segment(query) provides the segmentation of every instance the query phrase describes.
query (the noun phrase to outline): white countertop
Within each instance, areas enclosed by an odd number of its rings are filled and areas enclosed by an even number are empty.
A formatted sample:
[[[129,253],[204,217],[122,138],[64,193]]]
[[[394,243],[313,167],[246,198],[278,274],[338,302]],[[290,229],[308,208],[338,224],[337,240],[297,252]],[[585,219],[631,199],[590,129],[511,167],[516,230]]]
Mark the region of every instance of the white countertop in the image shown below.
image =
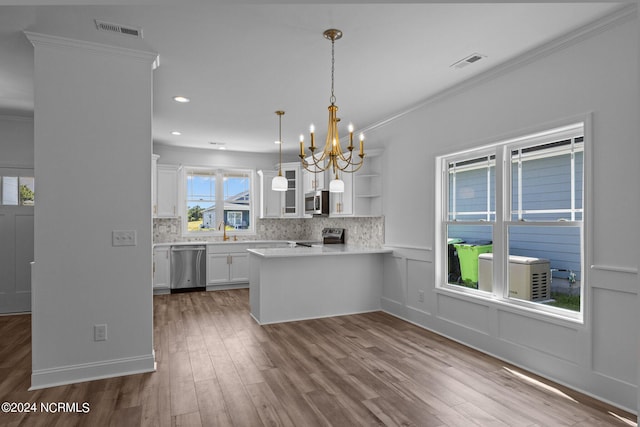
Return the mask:
[[[375,254],[393,253],[393,250],[386,248],[370,248],[345,244],[332,244],[328,245],[315,245],[311,247],[306,247],[302,246],[281,248],[266,248],[248,249],[249,252],[255,255],[267,258],[295,257],[308,256],[346,255]]]
[[[243,245],[250,244],[248,245],[259,244],[283,244],[281,243],[295,244],[295,241],[283,240],[231,240],[227,241],[215,240],[210,241],[192,241],[170,242],[157,243],[153,244],[153,247],[171,246],[190,245],[209,245],[213,244],[220,245],[237,245],[241,244]]]

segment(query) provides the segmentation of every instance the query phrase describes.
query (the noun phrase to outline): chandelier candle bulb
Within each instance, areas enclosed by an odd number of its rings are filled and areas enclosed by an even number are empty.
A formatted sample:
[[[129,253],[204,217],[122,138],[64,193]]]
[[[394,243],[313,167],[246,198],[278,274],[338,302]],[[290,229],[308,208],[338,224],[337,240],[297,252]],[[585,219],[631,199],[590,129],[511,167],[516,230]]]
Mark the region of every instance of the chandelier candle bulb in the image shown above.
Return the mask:
[[[348,130],[349,132],[349,150],[352,151],[353,147],[353,134],[354,128],[353,124],[349,124]]]
[[[364,157],[364,134],[362,133],[360,133],[360,154],[359,152],[360,157]]]

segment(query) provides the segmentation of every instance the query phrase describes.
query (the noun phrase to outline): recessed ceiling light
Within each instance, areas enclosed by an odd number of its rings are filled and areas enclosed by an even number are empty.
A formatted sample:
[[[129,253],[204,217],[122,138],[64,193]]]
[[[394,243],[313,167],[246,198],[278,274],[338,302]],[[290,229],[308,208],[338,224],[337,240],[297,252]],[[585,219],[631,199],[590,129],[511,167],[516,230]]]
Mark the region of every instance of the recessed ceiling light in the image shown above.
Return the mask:
[[[172,131],[171,134],[176,136],[180,136],[181,134],[181,132],[177,131]]]
[[[226,150],[226,147],[225,146],[221,146],[220,145],[219,150]]]
[[[174,95],[173,100],[180,103],[186,103],[190,102],[190,99],[186,97],[182,96],[175,96]]]
[[[273,142],[276,144],[281,144],[281,141],[277,140]]]

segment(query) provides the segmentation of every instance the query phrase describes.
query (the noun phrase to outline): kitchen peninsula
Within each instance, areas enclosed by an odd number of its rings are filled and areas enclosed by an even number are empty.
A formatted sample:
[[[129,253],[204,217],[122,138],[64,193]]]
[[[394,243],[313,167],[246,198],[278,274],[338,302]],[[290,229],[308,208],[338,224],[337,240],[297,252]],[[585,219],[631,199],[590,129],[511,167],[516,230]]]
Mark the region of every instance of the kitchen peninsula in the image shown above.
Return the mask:
[[[393,251],[383,248],[370,248],[340,244],[306,247],[266,248],[249,249],[251,314],[258,323],[265,324],[358,313],[379,310],[383,277],[383,255]]]

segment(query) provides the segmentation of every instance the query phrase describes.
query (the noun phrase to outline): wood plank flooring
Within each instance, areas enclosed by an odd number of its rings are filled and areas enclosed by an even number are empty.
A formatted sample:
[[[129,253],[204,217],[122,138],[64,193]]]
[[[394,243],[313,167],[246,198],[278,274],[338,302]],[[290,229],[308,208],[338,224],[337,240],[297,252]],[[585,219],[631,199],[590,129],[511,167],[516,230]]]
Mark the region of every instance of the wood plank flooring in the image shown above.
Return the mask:
[[[0,413],[0,426],[376,426],[579,426],[636,425],[635,416],[543,379],[381,312],[263,326],[257,325],[249,315],[248,290],[184,293],[154,297],[154,333],[158,372],[76,384],[29,392],[31,366],[30,315],[0,317],[0,402],[89,402],[90,413],[23,414]]]

